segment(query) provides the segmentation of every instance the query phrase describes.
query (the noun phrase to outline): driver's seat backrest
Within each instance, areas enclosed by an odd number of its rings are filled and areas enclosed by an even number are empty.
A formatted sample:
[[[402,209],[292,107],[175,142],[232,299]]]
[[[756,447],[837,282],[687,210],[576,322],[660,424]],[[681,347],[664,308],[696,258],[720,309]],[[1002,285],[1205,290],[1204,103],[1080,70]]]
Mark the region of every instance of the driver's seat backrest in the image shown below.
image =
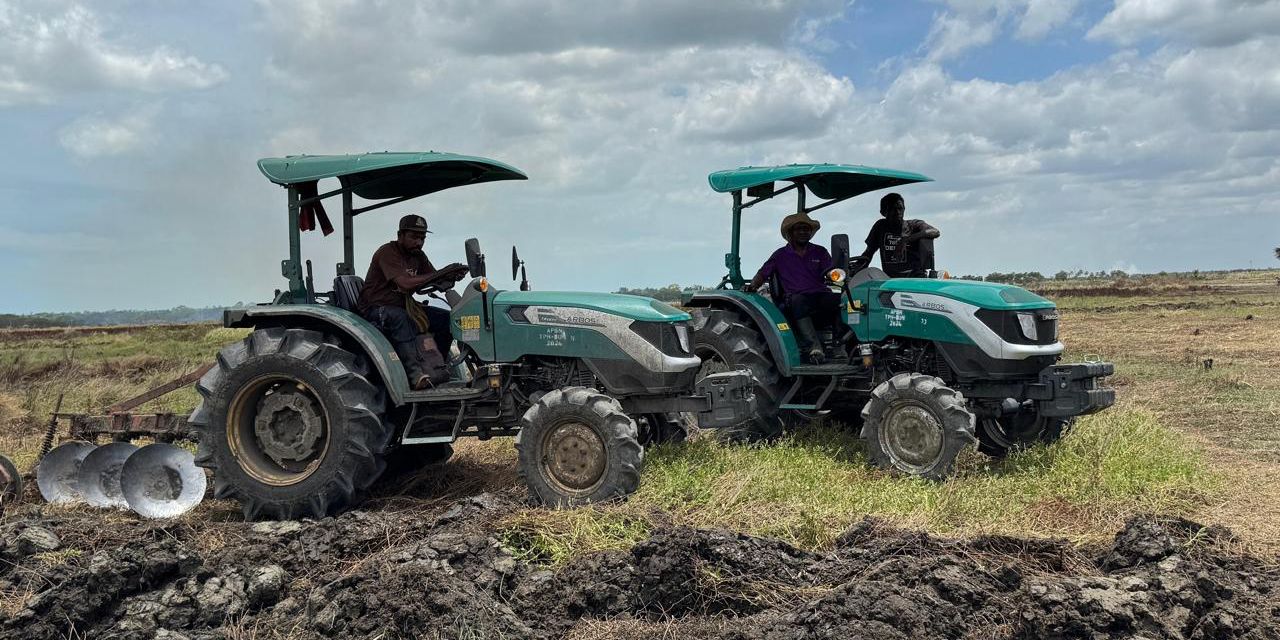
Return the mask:
[[[333,286],[333,304],[338,307],[354,313],[358,313],[357,306],[364,283],[363,279],[354,275],[342,275],[335,278]]]
[[[768,282],[769,286],[769,296],[772,302],[782,311],[786,298],[786,294],[783,288],[780,276],[776,270],[769,276]]]

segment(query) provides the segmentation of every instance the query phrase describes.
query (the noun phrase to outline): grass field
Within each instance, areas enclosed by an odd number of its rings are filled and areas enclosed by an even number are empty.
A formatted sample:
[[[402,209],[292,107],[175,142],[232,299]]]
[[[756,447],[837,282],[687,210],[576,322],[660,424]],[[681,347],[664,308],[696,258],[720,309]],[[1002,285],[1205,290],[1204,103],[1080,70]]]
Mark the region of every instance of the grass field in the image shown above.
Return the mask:
[[[963,458],[957,478],[937,484],[894,477],[867,467],[860,443],[839,424],[820,424],[769,447],[723,446],[707,440],[649,450],[641,490],[626,503],[569,512],[526,508],[506,518],[502,537],[525,556],[553,562],[594,549],[627,547],[659,525],[672,523],[720,527],[779,537],[805,547],[821,548],[865,515],[945,534],[1002,533],[1062,536],[1081,543],[1110,537],[1132,514],[1151,512],[1181,515],[1235,529],[1243,545],[1272,557],[1280,555],[1280,531],[1273,514],[1280,510],[1280,434],[1280,382],[1273,373],[1280,370],[1280,270],[1184,276],[1149,276],[1110,281],[1047,282],[1038,286],[1063,309],[1062,334],[1070,360],[1094,355],[1117,363],[1118,406],[1082,420],[1066,440],[993,462],[975,453]],[[127,331],[0,331],[0,449],[24,470],[33,465],[44,423],[59,394],[65,394],[63,411],[92,412],[198,367],[242,333],[203,324]],[[510,440],[462,443],[450,465],[385,489],[374,504],[399,508],[486,490],[524,493],[515,483],[515,456]],[[161,411],[188,412],[197,400],[187,388],[143,408]],[[188,517],[233,516],[234,505],[212,503]]]

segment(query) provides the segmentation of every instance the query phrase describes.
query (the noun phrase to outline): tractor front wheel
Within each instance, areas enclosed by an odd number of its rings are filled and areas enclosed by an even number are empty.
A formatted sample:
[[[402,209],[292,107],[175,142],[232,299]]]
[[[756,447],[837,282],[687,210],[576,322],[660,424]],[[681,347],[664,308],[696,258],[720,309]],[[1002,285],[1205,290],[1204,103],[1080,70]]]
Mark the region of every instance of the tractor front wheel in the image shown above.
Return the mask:
[[[515,443],[519,459],[519,475],[526,483],[534,500],[546,506],[576,506],[624,498],[638,489],[644,449],[639,443],[636,423],[624,412],[617,400],[596,390],[584,387],[567,387],[546,393],[523,415]]]
[[[963,396],[936,377],[915,373],[902,373],[877,386],[862,412],[863,422],[862,436],[866,441],[871,461],[879,467],[933,480],[942,480],[952,473],[957,456],[967,446],[976,441],[974,434],[975,416],[966,408]]]
[[[363,358],[342,348],[336,340],[307,329],[266,328],[255,331],[242,342],[225,347],[218,355],[217,364],[196,385],[203,400],[189,419],[200,438],[195,462],[213,472],[215,498],[238,499],[247,520],[268,519],[320,518],[346,510],[355,503],[357,492],[365,489],[382,474],[385,464],[382,458],[394,427],[383,420],[383,392],[369,380]]]

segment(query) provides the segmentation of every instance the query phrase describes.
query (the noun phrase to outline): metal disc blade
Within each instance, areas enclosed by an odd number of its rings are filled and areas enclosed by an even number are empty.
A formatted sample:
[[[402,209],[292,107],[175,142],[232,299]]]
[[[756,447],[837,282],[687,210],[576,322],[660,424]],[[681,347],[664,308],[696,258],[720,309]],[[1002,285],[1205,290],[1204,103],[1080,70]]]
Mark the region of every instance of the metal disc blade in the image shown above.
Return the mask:
[[[23,482],[21,476],[13,462],[6,456],[0,455],[0,507],[17,503],[22,497]]]
[[[138,446],[125,442],[114,442],[99,447],[88,454],[81,464],[78,476],[79,487],[86,502],[92,506],[101,507],[112,507],[126,509],[128,505],[123,496],[120,481],[121,473],[126,460],[135,452],[139,450]]]
[[[83,500],[83,495],[79,487],[78,474],[82,462],[87,455],[97,448],[96,444],[83,441],[70,441],[55,448],[43,457],[37,468],[37,484],[41,494],[48,503],[62,504],[75,503]]]
[[[121,487],[128,506],[140,515],[147,518],[166,518],[178,516],[202,502],[207,483],[204,470],[195,465],[193,456],[189,451],[170,444],[156,443],[140,449],[126,460],[121,473]]]

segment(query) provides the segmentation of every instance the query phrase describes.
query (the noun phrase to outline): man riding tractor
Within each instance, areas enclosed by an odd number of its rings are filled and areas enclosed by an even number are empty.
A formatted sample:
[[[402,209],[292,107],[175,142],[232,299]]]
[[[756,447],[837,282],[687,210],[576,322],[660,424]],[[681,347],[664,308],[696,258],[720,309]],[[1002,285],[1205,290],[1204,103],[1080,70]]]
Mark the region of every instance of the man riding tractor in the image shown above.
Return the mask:
[[[758,289],[768,280],[775,292],[784,292],[782,310],[794,326],[800,349],[812,364],[822,364],[826,358],[818,330],[833,330],[843,339],[852,338],[852,333],[840,319],[840,295],[829,288],[826,275],[831,267],[832,257],[825,248],[810,242],[814,234],[822,225],[802,211],[785,217],[781,224],[781,234],[788,243],[774,252],[743,290],[750,292]]]
[[[413,389],[419,390],[448,381],[450,373],[444,363],[452,343],[449,311],[414,301],[413,293],[430,283],[438,284],[448,291],[469,272],[465,265],[453,263],[440,270],[435,269],[422,249],[428,229],[426,220],[420,215],[406,215],[400,219],[397,239],[385,244],[374,253],[357,306],[359,313],[373,324],[389,339],[406,370]]]
[[[880,200],[880,213],[883,218],[874,224],[865,241],[867,249],[859,256],[855,257],[852,265],[856,271],[866,267],[878,249],[880,253],[882,269],[888,277],[900,277],[923,278],[933,276],[933,250],[932,241],[940,236],[940,231],[921,220],[905,220],[905,201],[899,193],[889,193]]]

